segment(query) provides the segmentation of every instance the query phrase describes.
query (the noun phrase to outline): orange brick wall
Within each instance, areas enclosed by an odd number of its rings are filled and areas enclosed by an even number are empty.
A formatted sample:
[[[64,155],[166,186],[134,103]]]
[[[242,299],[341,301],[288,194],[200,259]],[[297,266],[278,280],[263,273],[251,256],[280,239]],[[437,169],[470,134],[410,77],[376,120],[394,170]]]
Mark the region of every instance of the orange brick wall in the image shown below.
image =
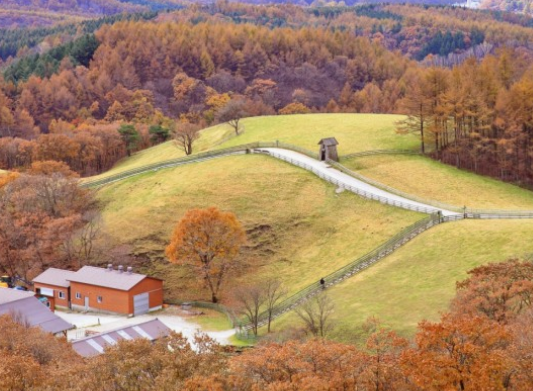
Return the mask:
[[[78,283],[76,282],[71,282],[71,299],[72,305],[83,307],[85,306],[85,297],[89,297],[89,307],[94,310],[98,310],[118,313],[123,314],[133,314],[134,310],[133,305],[133,296],[143,293],[150,292],[150,300],[149,304],[150,308],[162,306],[163,302],[163,281],[147,277],[129,291],[122,291],[114,289]],[[97,296],[102,296],[102,303],[97,303]],[[76,299],[76,293],[81,293],[81,299]]]
[[[48,288],[54,290],[54,299],[50,300],[51,304],[56,304],[50,308],[55,309],[55,306],[64,307],[69,307],[69,289],[67,288],[50,285],[49,284],[35,283],[34,286],[34,292],[38,288]],[[59,294],[60,290],[64,294],[64,298],[59,298]]]
[[[152,308],[158,307],[163,305],[163,281],[149,277],[147,277],[133,288],[130,292],[132,297],[130,310],[133,314],[133,296],[139,294],[148,292],[150,293],[149,302],[149,307]]]
[[[126,291],[122,291],[109,288],[83,284],[76,282],[71,282],[71,299],[72,305],[83,307],[85,306],[85,297],[89,297],[89,307],[94,310],[97,310],[113,312],[124,314],[132,314],[129,310],[129,293]],[[98,303],[97,298],[98,296],[102,296],[102,303]],[[76,298],[77,293],[81,293],[81,298]]]

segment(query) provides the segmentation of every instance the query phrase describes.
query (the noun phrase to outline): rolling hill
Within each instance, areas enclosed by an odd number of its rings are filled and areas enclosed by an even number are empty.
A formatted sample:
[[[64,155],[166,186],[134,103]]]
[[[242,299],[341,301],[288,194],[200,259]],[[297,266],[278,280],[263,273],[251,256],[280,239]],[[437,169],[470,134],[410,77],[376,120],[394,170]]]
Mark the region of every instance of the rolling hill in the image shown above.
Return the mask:
[[[248,232],[249,242],[242,255],[246,266],[228,285],[235,286],[273,275],[281,276],[291,294],[368,252],[423,216],[362,199],[352,194],[335,192],[335,187],[322,181],[311,173],[265,156],[247,155],[229,157],[146,173],[103,187],[97,194],[104,207],[104,218],[108,235],[114,242],[128,246],[146,271],[165,278],[168,298],[205,299],[205,293],[196,287],[179,268],[166,262],[162,255],[173,227],[187,209],[214,206],[235,212]],[[491,261],[500,261],[512,257],[526,257],[533,252],[533,247],[527,239],[533,232],[530,221],[499,220],[494,222],[474,220],[444,224],[421,235],[368,270],[330,289],[330,294],[337,304],[336,316],[339,325],[335,337],[345,340],[347,330],[356,329],[369,316],[377,316],[403,334],[411,334],[419,320],[435,318],[445,309],[454,292],[455,282],[465,277],[467,269]],[[229,127],[221,125],[203,130],[195,151],[239,145],[253,141],[275,139],[311,149],[321,137],[334,136],[340,141],[340,153],[344,154],[373,149],[417,149],[415,137],[397,135],[394,131],[395,116],[328,114],[249,118],[244,121],[244,133],[234,138]],[[533,196],[526,190],[449,167],[416,155],[387,155],[344,159],[343,164],[362,174],[415,195],[461,205],[462,200],[471,200],[477,207],[533,208]],[[168,142],[136,154],[122,162],[110,172],[115,173],[183,155],[174,144]],[[277,320],[277,327],[284,327],[297,321],[293,313]],[[223,301],[231,306],[230,288]]]
[[[328,294],[334,301],[336,308],[334,316],[336,327],[332,335],[337,339],[349,341],[355,326],[360,325],[369,317],[374,316],[378,318],[386,325],[406,336],[414,334],[417,324],[423,319],[438,321],[440,313],[447,310],[450,300],[454,297],[456,282],[465,279],[467,271],[477,266],[491,262],[499,262],[512,258],[531,259],[533,255],[533,244],[529,239],[533,234],[533,225],[531,221],[511,220],[485,221],[481,220],[467,220],[459,222],[448,223],[432,228],[367,270],[327,290]],[[280,318],[273,326],[279,329],[300,323],[297,316],[292,312]]]
[[[201,135],[194,145],[194,153],[240,145],[258,141],[269,142],[279,141],[318,151],[318,142],[321,138],[335,136],[339,142],[339,154],[345,154],[377,149],[391,149],[418,150],[418,141],[414,135],[398,135],[395,131],[395,123],[404,116],[376,114],[308,114],[306,115],[291,115],[267,116],[242,119],[242,134],[235,136],[232,128],[224,123],[202,130]],[[184,152],[178,148],[170,141],[145,150],[141,151],[128,158],[121,161],[112,169],[100,175],[89,178],[87,180],[102,178],[146,165],[184,156]]]
[[[376,247],[403,228],[422,218],[421,214],[405,211],[360,198],[346,192],[337,195],[334,187],[305,171],[265,156],[253,155],[228,157],[137,176],[102,188],[97,195],[104,205],[103,214],[108,235],[116,243],[131,245],[133,254],[146,261],[143,266],[148,270],[165,277],[168,294],[190,299],[206,299],[203,294],[192,289],[196,283],[186,281],[178,267],[168,264],[163,258],[163,250],[169,240],[172,228],[188,209],[214,206],[234,212],[247,230],[249,241],[242,256],[247,266],[233,284],[270,275],[280,275],[293,293]]]
[[[529,210],[533,209],[533,193],[525,189],[487,177],[481,176],[446,165],[427,157],[415,155],[382,155],[342,159],[341,164],[364,176],[399,190],[425,199],[437,201],[461,207],[465,205],[470,208],[505,209],[522,209]]]

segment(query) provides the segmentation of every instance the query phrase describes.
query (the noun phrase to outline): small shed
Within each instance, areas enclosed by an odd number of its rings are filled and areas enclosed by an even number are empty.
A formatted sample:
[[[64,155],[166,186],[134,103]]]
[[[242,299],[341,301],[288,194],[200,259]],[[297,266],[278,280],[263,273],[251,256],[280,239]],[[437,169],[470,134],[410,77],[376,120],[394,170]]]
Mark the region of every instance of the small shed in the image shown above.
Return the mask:
[[[332,160],[337,162],[339,161],[337,149],[338,141],[333,137],[328,138],[322,138],[318,144],[320,146],[319,155],[319,159],[322,161]]]

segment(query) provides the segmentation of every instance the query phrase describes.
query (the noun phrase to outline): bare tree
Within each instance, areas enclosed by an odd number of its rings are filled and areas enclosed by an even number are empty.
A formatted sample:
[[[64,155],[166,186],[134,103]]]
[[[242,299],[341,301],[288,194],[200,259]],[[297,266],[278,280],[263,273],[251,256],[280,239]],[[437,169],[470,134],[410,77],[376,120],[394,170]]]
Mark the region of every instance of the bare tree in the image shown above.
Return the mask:
[[[239,135],[240,125],[240,119],[250,116],[250,114],[247,109],[247,103],[245,99],[239,98],[230,100],[225,106],[220,109],[216,115],[217,122],[225,122],[232,126],[234,130],[236,135]]]
[[[265,298],[266,311],[268,315],[268,332],[271,333],[271,323],[273,319],[274,311],[275,307],[287,293],[287,289],[283,285],[282,281],[276,278],[272,278],[267,280],[263,283],[263,287]]]
[[[181,122],[177,124],[176,129],[172,131],[172,137],[177,145],[188,155],[192,154],[194,141],[198,139],[199,135],[199,131],[202,129],[200,125],[188,122]]]
[[[103,234],[103,221],[99,210],[91,210],[83,213],[82,221],[86,224],[79,229],[63,243],[64,249],[70,262],[76,261],[79,268],[88,264],[104,255],[108,249],[108,244]]]
[[[248,286],[236,290],[235,297],[242,307],[242,312],[246,318],[252,325],[252,330],[255,336],[258,334],[259,320],[259,316],[262,305],[265,303],[266,299],[265,293],[262,286]]]
[[[306,332],[314,335],[315,336],[325,337],[327,333],[331,330],[333,325],[331,321],[331,316],[334,311],[334,305],[332,301],[325,293],[322,293],[305,302],[302,306],[296,308],[295,311],[300,318],[304,321]]]

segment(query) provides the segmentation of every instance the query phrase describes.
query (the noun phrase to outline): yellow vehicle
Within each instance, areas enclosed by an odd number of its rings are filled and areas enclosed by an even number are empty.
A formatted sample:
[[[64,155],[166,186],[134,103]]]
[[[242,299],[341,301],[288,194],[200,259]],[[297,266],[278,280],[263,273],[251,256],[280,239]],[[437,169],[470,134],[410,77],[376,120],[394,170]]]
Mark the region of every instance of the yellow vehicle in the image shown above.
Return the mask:
[[[12,278],[6,275],[0,277],[0,288],[11,288],[12,286]]]

